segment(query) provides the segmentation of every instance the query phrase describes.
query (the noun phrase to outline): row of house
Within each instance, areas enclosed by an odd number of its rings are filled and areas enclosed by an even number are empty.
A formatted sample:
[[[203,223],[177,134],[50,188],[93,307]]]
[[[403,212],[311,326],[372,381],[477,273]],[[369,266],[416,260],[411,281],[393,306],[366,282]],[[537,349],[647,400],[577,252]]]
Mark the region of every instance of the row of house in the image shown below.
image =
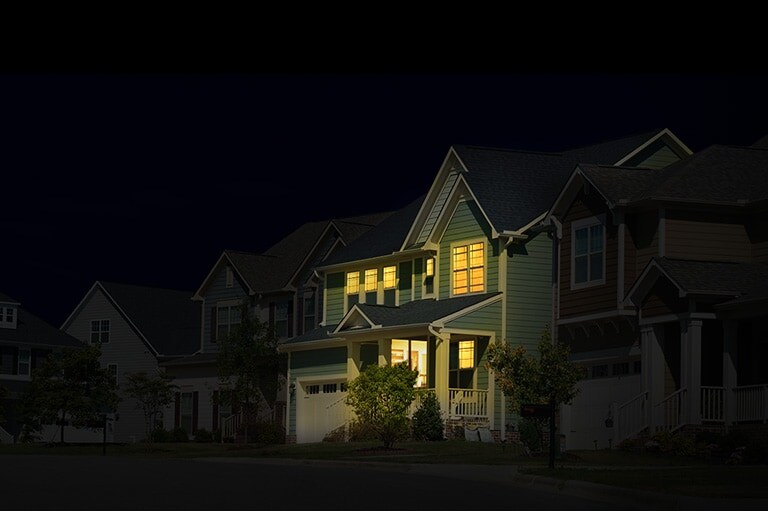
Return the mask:
[[[450,147],[428,191],[401,210],[365,216],[307,223],[261,254],[225,250],[196,291],[173,291],[97,281],[60,328],[71,339],[102,342],[103,363],[114,367],[120,381],[127,372],[163,370],[175,375],[179,390],[175,404],[164,414],[166,428],[230,429],[236,417],[215,402],[217,339],[240,321],[237,305],[247,299],[252,311],[280,333],[279,350],[288,356],[287,373],[276,396],[268,396],[271,418],[284,426],[288,442],[315,442],[348,425],[352,415],[345,403],[346,384],[369,364],[407,363],[419,372],[418,388],[436,392],[447,425],[487,426],[497,439],[514,433],[519,421],[485,366],[489,345],[504,342],[534,350],[545,327],[550,329],[555,340],[570,345],[573,359],[585,368],[578,397],[563,409],[560,429],[567,449],[605,447],[642,432],[765,422],[768,417],[768,227],[768,145],[764,139],[749,147],[713,146],[695,154],[667,128],[585,147],[549,153],[457,145]],[[123,402],[113,440],[130,441],[143,436],[143,418],[131,402]]]

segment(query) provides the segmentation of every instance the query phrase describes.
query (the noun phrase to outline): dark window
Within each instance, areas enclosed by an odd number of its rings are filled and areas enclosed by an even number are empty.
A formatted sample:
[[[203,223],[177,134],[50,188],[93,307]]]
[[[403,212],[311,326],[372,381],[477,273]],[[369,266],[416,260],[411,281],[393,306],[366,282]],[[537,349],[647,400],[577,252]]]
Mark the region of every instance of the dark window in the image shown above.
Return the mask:
[[[606,364],[604,365],[600,365],[592,366],[591,371],[591,378],[602,378],[608,376],[608,365]]]
[[[110,319],[104,319],[102,320],[91,320],[91,334],[90,339],[92,344],[99,343],[108,343],[110,339]]]

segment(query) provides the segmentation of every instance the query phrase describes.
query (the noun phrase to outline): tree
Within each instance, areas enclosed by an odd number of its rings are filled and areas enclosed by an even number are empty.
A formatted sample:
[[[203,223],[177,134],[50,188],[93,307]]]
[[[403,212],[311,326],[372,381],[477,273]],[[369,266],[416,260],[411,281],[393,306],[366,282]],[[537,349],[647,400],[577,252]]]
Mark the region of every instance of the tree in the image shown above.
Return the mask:
[[[424,396],[419,407],[414,413],[412,419],[412,432],[414,439],[419,440],[435,441],[444,439],[444,424],[439,402],[434,391],[429,390]]]
[[[135,399],[137,408],[142,410],[144,414],[146,437],[150,445],[153,440],[153,435],[164,408],[171,404],[174,400],[174,392],[177,386],[172,383],[174,377],[164,372],[160,372],[156,375],[151,376],[145,371],[126,373],[127,385],[125,392],[126,397]]]
[[[108,370],[100,367],[99,360],[101,353],[99,345],[88,345],[81,348],[65,348],[49,355],[32,374],[30,385],[23,396],[24,420],[29,429],[39,430],[42,424],[60,423],[60,442],[64,444],[64,430],[68,420],[76,427],[92,426],[97,422],[101,423],[104,413],[115,410],[120,400],[112,376]]]
[[[220,402],[238,408],[243,418],[243,424],[246,441],[248,441],[248,426],[257,420],[263,404],[273,405],[279,386],[279,374],[284,371],[285,357],[277,352],[278,338],[273,328],[261,321],[250,310],[246,301],[240,307],[241,322],[226,336],[219,340],[218,366],[220,390],[218,394]]]
[[[577,384],[581,376],[581,368],[570,360],[570,348],[565,344],[557,344],[552,342],[548,326],[542,333],[538,347],[538,356],[528,353],[523,346],[513,347],[506,343],[494,344],[489,347],[487,367],[494,371],[494,377],[512,406],[518,409],[523,404],[549,404],[551,408],[550,429],[550,468],[554,468],[554,435],[555,415],[559,404],[570,404],[579,391]]]
[[[418,376],[418,372],[409,368],[407,363],[386,366],[369,365],[359,376],[348,383],[348,391],[346,403],[352,407],[358,419],[372,429],[383,443],[385,448],[391,448],[395,441],[408,433],[408,420],[407,415],[409,407],[415,397],[416,390],[414,386]]]

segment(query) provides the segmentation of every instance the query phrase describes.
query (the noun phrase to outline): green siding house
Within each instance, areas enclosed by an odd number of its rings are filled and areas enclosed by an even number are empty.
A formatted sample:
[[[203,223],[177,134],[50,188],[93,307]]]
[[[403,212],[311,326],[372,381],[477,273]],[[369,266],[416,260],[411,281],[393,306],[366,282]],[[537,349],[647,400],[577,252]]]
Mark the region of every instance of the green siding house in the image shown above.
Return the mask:
[[[346,384],[369,364],[406,363],[419,372],[418,389],[436,391],[449,435],[455,426],[488,428],[497,440],[515,430],[517,415],[507,408],[502,394],[485,366],[489,344],[505,342],[535,347],[543,330],[552,323],[552,238],[541,223],[574,167],[582,161],[609,165],[652,161],[654,153],[668,151],[662,130],[559,153],[544,153],[458,145],[451,147],[428,192],[322,262],[314,271],[324,280],[322,321],[319,328],[281,342],[279,349],[289,355],[287,428],[288,440],[300,443],[322,441],[328,434],[342,431],[352,417],[345,404]]]

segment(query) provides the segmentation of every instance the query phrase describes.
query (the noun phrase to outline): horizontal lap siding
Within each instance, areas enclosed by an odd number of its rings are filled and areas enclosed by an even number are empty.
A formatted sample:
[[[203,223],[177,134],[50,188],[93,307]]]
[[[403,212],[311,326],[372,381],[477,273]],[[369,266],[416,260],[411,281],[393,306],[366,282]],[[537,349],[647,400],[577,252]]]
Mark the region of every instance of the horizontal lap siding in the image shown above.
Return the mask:
[[[659,251],[658,224],[658,211],[650,211],[632,215],[627,222],[628,229],[635,251],[636,257],[634,265],[635,273],[638,277],[653,256],[658,256]],[[630,289],[626,285],[625,289]]]
[[[685,300],[679,297],[678,289],[670,282],[665,278],[661,278],[657,282],[645,300],[642,305],[642,317],[650,317],[683,312],[687,311],[687,304]]]
[[[451,294],[451,244],[460,244],[465,241],[469,242],[481,239],[485,240],[486,260],[485,274],[486,284],[484,292],[493,292],[498,291],[498,259],[494,245],[490,240],[490,229],[481,212],[474,201],[462,201],[458,205],[440,241],[439,273],[440,273],[439,295],[440,299],[450,298]]]
[[[99,361],[103,368],[111,364],[118,364],[118,383],[121,389],[125,389],[127,385],[126,374],[143,371],[151,375],[157,374],[159,370],[156,358],[151,354],[150,350],[137,334],[101,291],[97,289],[91,296],[65,331],[84,342],[90,343],[90,320],[110,319],[110,342],[102,345],[102,354]],[[127,442],[143,439],[145,433],[144,414],[136,406],[135,399],[125,399],[117,406],[120,420],[114,424],[114,440],[118,442]]]
[[[343,316],[344,298],[344,282],[345,274],[341,272],[329,274],[326,279],[325,304],[325,324],[328,326],[337,325]]]
[[[719,261],[748,262],[751,257],[751,245],[744,223],[744,219],[736,217],[729,218],[722,215],[707,214],[700,212],[693,213],[668,211],[665,222],[666,226],[666,256],[670,258]]]
[[[768,262],[768,213],[766,213],[752,216],[748,225],[748,232],[751,243],[751,257],[754,262]]]
[[[507,292],[506,296],[507,316],[507,337],[506,341],[514,345],[522,345],[529,349],[535,349],[544,328],[551,323],[552,307],[551,281],[552,277],[551,260],[552,241],[542,232],[523,244],[513,244],[509,249],[509,258],[507,262]]]
[[[581,193],[576,199],[566,215],[563,223],[560,258],[561,264],[559,278],[560,300],[559,314],[561,318],[586,314],[598,313],[602,311],[615,310],[617,306],[617,283],[618,259],[617,228],[611,223],[611,215],[600,198],[595,195],[585,196]],[[606,212],[605,229],[606,233],[605,254],[605,284],[571,290],[571,235],[572,223],[577,220],[596,216]]]
[[[247,298],[247,292],[235,274],[233,285],[230,289],[226,287],[226,273],[225,266],[223,265],[213,278],[204,296],[204,305],[203,316],[204,320],[203,333],[203,340],[202,344],[204,352],[215,352],[219,350],[217,344],[211,341],[211,330],[213,309],[219,301],[230,300],[241,300]]]
[[[414,284],[413,273],[412,269],[413,265],[413,261],[399,262],[398,275],[398,282],[399,304],[401,305],[411,301],[412,299],[412,287]],[[415,285],[420,285],[420,281],[416,281]]]
[[[655,169],[663,168],[681,159],[669,146],[663,145],[658,147],[655,152],[640,162],[637,166]]]

